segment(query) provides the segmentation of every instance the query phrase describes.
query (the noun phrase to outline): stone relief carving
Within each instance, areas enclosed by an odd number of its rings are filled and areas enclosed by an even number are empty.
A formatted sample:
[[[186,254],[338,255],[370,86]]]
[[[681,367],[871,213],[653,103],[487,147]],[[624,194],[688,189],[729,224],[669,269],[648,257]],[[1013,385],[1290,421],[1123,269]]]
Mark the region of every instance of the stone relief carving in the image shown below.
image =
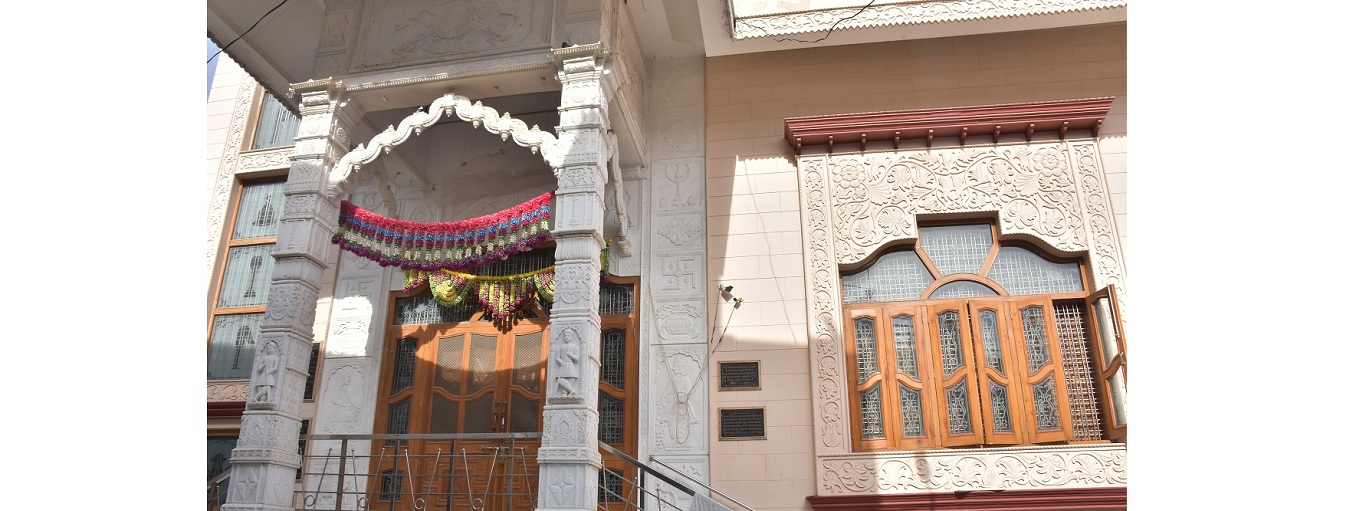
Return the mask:
[[[326,361],[327,367],[318,415],[321,432],[333,434],[360,433],[364,415],[362,405],[365,401],[365,369],[357,366],[363,361],[330,359]]]
[[[705,409],[698,406],[694,401],[706,399],[697,395],[700,388],[705,394],[705,387],[701,383],[704,378],[705,345],[672,348],[658,347],[656,355],[658,362],[654,384],[654,419],[655,445],[658,450],[665,452],[689,451],[705,444],[702,433],[705,429],[703,422]]]
[[[1104,486],[1127,486],[1127,452],[1124,446],[1107,446],[1092,448],[1081,446],[1053,450],[1031,449],[1021,452],[975,450],[970,453],[947,451],[918,452],[910,456],[872,456],[844,459],[836,457],[823,458],[820,463],[820,492],[824,495],[854,493],[879,493],[936,490],[941,491],[994,490],[1029,488]]]
[[[1072,143],[1072,149],[1083,199],[1087,212],[1087,225],[1091,241],[1093,281],[1100,286],[1114,284],[1116,291],[1116,300],[1123,304],[1125,295],[1123,259],[1120,252],[1117,233],[1115,232],[1110,197],[1104,176],[1099,168],[1099,153],[1094,143]]]
[[[915,237],[916,214],[988,211],[998,211],[1003,233],[1029,233],[1064,251],[1076,252],[1086,250],[1086,233],[1064,144],[1036,145],[859,154],[830,157],[830,203],[838,262],[843,264],[859,262],[883,244],[894,239]]]
[[[246,401],[248,396],[249,381],[207,381],[207,401]]]
[[[700,306],[693,301],[662,302],[657,302],[655,316],[657,322],[660,339],[665,342],[674,343],[694,342],[698,343],[707,342],[703,337],[704,320]]]
[[[551,425],[545,429],[544,440],[545,444],[554,446],[577,445],[581,444],[585,438],[589,438],[586,434],[587,412],[583,410],[547,410],[545,414],[545,420]]]
[[[704,277],[701,272],[702,264],[700,256],[688,255],[664,255],[659,257],[661,264],[660,273],[661,281],[658,289],[666,292],[671,291],[688,292],[701,290],[701,282]]]
[[[701,228],[697,223],[686,217],[682,216],[673,216],[668,222],[658,228],[657,233],[664,239],[666,239],[676,247],[682,247],[692,245],[699,239],[698,236],[701,232]]]
[[[540,43],[541,48],[548,45],[549,30],[547,12],[551,5],[510,0],[452,0],[424,3],[395,0],[379,0],[371,3],[364,16],[360,48],[353,60],[353,71],[359,71],[392,67],[405,63],[413,63],[454,56],[478,56],[526,49]]]
[[[1127,7],[1127,0],[957,0],[941,2],[912,1],[856,7],[738,17],[734,21],[734,36],[736,40],[792,34],[824,32],[830,28],[833,21],[848,18],[845,22],[838,24],[837,30],[902,25],[950,22],[1040,15]]]
[[[804,157],[799,162],[803,230],[807,233],[806,270],[808,285],[808,335],[812,340],[811,369],[815,387],[816,431],[821,443],[817,452],[847,452],[846,431],[843,397],[845,385],[839,368],[843,367],[843,356],[839,333],[839,315],[835,314],[835,293],[837,275],[833,263],[833,243],[827,210],[826,161],[825,157]]]
[[[262,152],[245,154],[240,156],[240,172],[249,172],[287,168],[289,167],[291,162],[289,158],[293,152],[293,146],[281,149],[271,150],[266,152]]]
[[[207,251],[207,272],[211,280],[216,258],[218,254],[220,238],[228,210],[227,206],[238,165],[245,131],[250,113],[256,85],[254,81],[243,79],[236,94],[227,136],[210,197],[209,204]]]
[[[262,346],[254,362],[254,369],[252,401],[256,403],[275,403],[278,399],[278,384],[280,377],[281,359],[279,343],[274,340],[269,340]]]
[[[704,129],[703,123],[700,115],[689,112],[676,114],[667,114],[656,116],[654,128],[660,135],[652,138],[654,149],[659,157],[665,158],[676,157],[690,157],[699,155],[702,151],[701,135]]]
[[[659,208],[665,210],[681,209],[698,207],[700,204],[699,193],[701,189],[697,180],[700,175],[696,170],[697,165],[692,162],[671,162],[662,165],[660,174],[666,179],[660,180],[656,179],[657,184],[656,194],[659,198],[658,203]]]
[[[562,507],[569,503],[576,501],[575,497],[577,493],[576,485],[572,471],[573,468],[566,466],[555,466],[550,468],[550,484],[546,487],[553,499],[557,507]]]
[[[570,326],[564,328],[558,339],[555,359],[556,367],[556,375],[555,396],[574,397],[580,395],[579,372],[581,335],[576,327]]]
[[[354,29],[353,23],[359,14],[354,10],[329,11],[326,15],[323,33],[319,43],[318,53],[322,54],[345,51],[353,36]]]

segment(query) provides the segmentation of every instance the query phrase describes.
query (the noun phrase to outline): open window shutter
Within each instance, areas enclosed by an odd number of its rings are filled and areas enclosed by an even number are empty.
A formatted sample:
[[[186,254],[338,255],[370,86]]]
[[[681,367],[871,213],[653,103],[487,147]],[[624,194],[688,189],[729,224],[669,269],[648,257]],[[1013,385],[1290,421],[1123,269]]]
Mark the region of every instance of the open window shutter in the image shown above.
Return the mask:
[[[1127,434],[1127,396],[1126,389],[1127,377],[1126,346],[1120,314],[1113,299],[1114,286],[1110,285],[1088,296],[1087,301],[1090,327],[1088,336],[1098,387],[1098,398],[1104,418],[1101,422],[1106,438],[1113,440],[1125,439]]]
[[[928,325],[924,307],[887,307],[885,311],[883,350],[888,354],[884,366],[889,376],[886,385],[889,407],[886,421],[895,425],[899,449],[935,448],[939,431],[938,401],[930,384],[936,366],[932,362],[927,340]]]
[[[984,433],[987,444],[1025,444],[1024,428],[1030,423],[1024,421],[1024,394],[1028,388],[1021,379],[1016,378],[1017,352],[1008,348],[1011,339],[1007,320],[1008,310],[1001,301],[968,301],[974,345],[975,364],[982,407]]]
[[[1026,437],[1032,443],[1067,441],[1072,439],[1070,408],[1061,354],[1051,302],[1044,297],[1036,297],[1010,301],[1012,342],[1018,361],[1016,367],[1022,377],[1015,380],[1024,384],[1025,423],[1030,425],[1031,435]]]
[[[934,389],[939,407],[939,427],[945,447],[980,444],[984,443],[982,413],[977,379],[974,374],[975,358],[965,304],[952,304],[938,304],[929,306],[927,315],[930,338],[929,342],[934,359],[932,379],[939,380]]]
[[[846,334],[847,374],[856,375],[850,389],[850,406],[854,415],[851,425],[855,439],[862,449],[877,449],[889,447],[892,443],[891,430],[885,419],[885,371],[881,362],[882,356],[878,348],[880,332],[879,325],[880,313],[879,309],[856,309],[848,311]]]

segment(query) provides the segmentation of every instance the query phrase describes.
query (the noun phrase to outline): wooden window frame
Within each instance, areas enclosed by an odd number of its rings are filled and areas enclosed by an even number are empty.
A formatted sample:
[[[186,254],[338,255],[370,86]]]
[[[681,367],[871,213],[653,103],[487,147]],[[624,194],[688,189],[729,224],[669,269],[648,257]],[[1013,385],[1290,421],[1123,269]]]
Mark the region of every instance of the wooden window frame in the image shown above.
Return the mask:
[[[253,92],[252,105],[248,118],[248,122],[245,128],[242,142],[239,151],[241,153],[270,151],[293,147],[293,143],[279,146],[253,149],[260,122],[260,117],[264,109],[264,104],[270,93],[263,87],[258,85]],[[284,106],[288,109],[288,105],[281,101]],[[299,120],[302,122],[302,115]]]
[[[276,236],[271,236],[236,240],[231,237],[236,229],[241,202],[247,188],[257,185],[265,185],[286,182],[285,176],[272,176],[237,181],[234,185],[233,194],[228,206],[218,251],[214,266],[210,289],[207,301],[206,349],[212,347],[213,326],[217,318],[221,316],[253,314],[265,314],[267,304],[235,307],[219,307],[218,304],[226,276],[228,256],[232,249],[238,247],[275,245],[278,240],[278,227]],[[211,380],[215,381],[237,381],[235,380]],[[277,216],[277,226],[281,219]],[[269,293],[269,283],[265,292]]]

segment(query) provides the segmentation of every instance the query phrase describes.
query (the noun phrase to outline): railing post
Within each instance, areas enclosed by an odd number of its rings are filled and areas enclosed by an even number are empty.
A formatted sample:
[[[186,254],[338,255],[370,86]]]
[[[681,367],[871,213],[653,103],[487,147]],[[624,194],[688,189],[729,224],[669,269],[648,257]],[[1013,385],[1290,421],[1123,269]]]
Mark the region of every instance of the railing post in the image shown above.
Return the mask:
[[[336,498],[335,511],[341,511],[342,507],[342,503],[344,496],[344,480],[346,457],[346,452],[348,440],[342,438],[340,452],[340,459],[337,482],[337,493]]]

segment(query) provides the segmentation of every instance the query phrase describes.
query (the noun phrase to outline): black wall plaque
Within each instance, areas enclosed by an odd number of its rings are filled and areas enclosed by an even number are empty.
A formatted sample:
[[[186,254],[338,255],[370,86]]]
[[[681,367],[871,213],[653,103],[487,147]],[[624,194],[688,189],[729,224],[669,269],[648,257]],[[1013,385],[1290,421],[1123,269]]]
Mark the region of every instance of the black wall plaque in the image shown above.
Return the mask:
[[[746,362],[719,362],[720,376],[720,390],[759,390],[760,384],[759,361],[748,361]]]
[[[761,408],[747,408],[743,409],[719,409],[720,433],[720,440],[759,439],[764,439],[766,435],[765,430],[765,410]]]

